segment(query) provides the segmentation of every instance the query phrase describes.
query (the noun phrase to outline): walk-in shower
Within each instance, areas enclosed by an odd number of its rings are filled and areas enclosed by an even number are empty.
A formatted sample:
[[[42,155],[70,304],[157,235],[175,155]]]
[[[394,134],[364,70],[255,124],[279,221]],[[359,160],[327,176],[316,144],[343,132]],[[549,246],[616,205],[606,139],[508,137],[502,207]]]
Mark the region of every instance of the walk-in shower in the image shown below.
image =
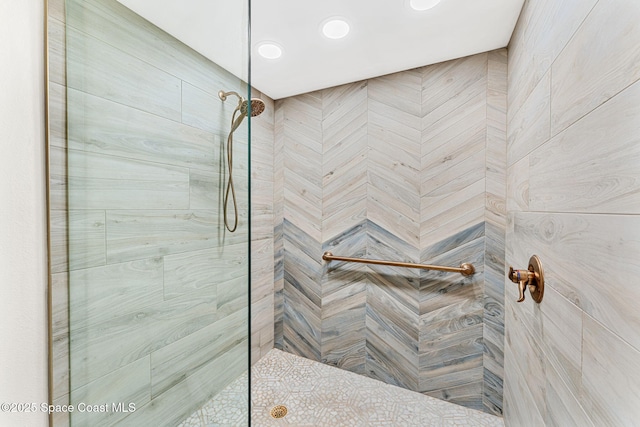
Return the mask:
[[[271,100],[272,91],[189,48],[161,26],[163,15],[191,34],[201,17],[204,29],[219,28],[222,37],[200,37],[203,45],[222,45],[248,71],[248,1],[226,0],[199,3],[207,7],[229,6],[241,19],[232,20],[226,12],[194,13],[177,0],[48,0],[47,186],[50,319],[50,426],[131,426],[274,425],[502,425],[541,425],[631,425],[639,418],[640,338],[632,286],[640,245],[637,188],[638,153],[640,89],[637,48],[640,9],[635,2],[588,1],[526,2],[508,47],[438,63]],[[523,296],[505,276],[509,265],[520,266],[535,253],[545,261],[544,299],[540,305]],[[33,366],[37,375],[6,395],[6,402],[40,383],[41,366]],[[274,27],[274,19],[256,19],[266,2],[253,2],[253,23]],[[125,5],[149,7],[146,20]],[[452,266],[440,271],[414,269],[415,265]],[[613,191],[595,191],[608,182],[622,183]],[[276,62],[255,56],[251,62],[272,67]],[[37,107],[38,85],[33,85],[29,100]],[[32,360],[19,361],[19,380]],[[625,31],[601,31],[603,22]],[[27,321],[10,338],[33,326]],[[251,105],[252,93],[265,105]],[[407,47],[391,38],[391,47]],[[231,36],[236,26],[245,36]],[[243,41],[242,50],[228,45]]]
[[[67,167],[61,171],[57,218],[68,239],[68,256],[55,265],[59,287],[68,291],[68,305],[59,307],[69,318],[54,322],[54,400],[71,403],[98,402],[133,403],[135,412],[69,413],[71,425],[176,425],[194,414],[222,390],[240,381],[242,414],[248,414],[248,367],[274,347],[398,386],[451,400],[475,409],[500,408],[500,390],[488,388],[502,381],[482,366],[501,350],[484,351],[482,333],[501,326],[498,310],[483,312],[489,286],[485,238],[484,197],[464,194],[473,203],[472,216],[435,226],[450,204],[433,205],[425,219],[409,217],[420,210],[420,197],[437,199],[444,187],[431,188],[434,167],[417,140],[394,151],[396,132],[386,132],[397,95],[384,87],[393,76],[279,101],[252,98],[250,84],[209,61],[115,0],[67,0],[65,21],[57,32],[66,36],[66,76],[56,76],[58,103],[66,102],[66,134],[61,135],[52,156]],[[455,266],[463,275],[410,272],[390,266],[347,266],[323,263],[322,253],[328,251],[347,256]],[[485,109],[490,57],[485,55],[459,62],[459,72],[477,79],[478,102]],[[465,138],[440,141],[443,153],[463,151]],[[420,94],[423,80],[410,79]],[[471,136],[487,123],[473,124]],[[253,250],[249,252],[249,215]],[[468,178],[483,184],[485,175]],[[424,167],[414,163],[424,156]],[[451,99],[464,99],[452,91]]]
[[[245,117],[248,115],[255,117],[261,114],[265,108],[265,104],[261,99],[253,98],[249,102],[236,92],[232,91],[226,92],[221,90],[217,93],[219,97],[224,103],[229,95],[235,95],[238,99],[238,103],[231,117],[231,126],[228,134],[226,147],[227,169],[227,182],[224,195],[223,208],[223,214],[225,226],[230,232],[234,232],[238,224],[238,209],[233,181],[233,134],[240,125]],[[233,226],[230,222],[228,218],[228,209],[229,195],[231,195],[234,218]]]

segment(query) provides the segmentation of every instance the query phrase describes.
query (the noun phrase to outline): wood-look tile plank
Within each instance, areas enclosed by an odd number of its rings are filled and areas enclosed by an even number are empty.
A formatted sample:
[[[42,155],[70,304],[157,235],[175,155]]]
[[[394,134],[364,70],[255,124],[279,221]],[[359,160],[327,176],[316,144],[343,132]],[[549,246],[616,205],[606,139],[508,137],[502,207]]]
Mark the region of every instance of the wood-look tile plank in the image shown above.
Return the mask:
[[[104,42],[93,38],[73,28],[67,27],[67,83],[68,87],[85,92],[176,121],[180,121],[181,113],[180,99],[181,95],[180,80],[164,71],[125,53]]]
[[[395,229],[398,236],[417,247],[420,238],[419,207],[419,198],[417,192],[413,192],[408,188],[404,188],[398,184],[386,179],[387,172],[383,171],[383,176],[373,172],[369,172],[369,185],[367,197],[367,217],[373,222],[386,229]],[[405,196],[403,204],[399,200]]]
[[[195,296],[191,294],[175,298],[171,300],[142,308],[133,313],[122,315],[96,325],[78,329],[72,329],[70,335],[70,356],[71,390],[76,389],[180,339],[218,320],[216,294],[211,292],[202,292]]]
[[[549,139],[550,135],[550,97],[551,73],[546,73],[540,80],[535,88],[519,110],[515,114],[509,109],[508,127],[507,152],[508,154],[507,163],[509,167]]]
[[[285,146],[292,141],[305,146],[317,153],[322,153],[322,122],[323,118],[322,103],[322,98],[323,92],[314,92],[285,100],[281,105],[284,113],[283,123],[282,124],[285,130]]]
[[[507,190],[506,207],[507,211],[529,211],[529,183],[530,169],[529,171],[530,160],[530,156],[526,156],[521,159],[509,167],[507,171]]]
[[[162,258],[152,258],[143,260],[70,271],[69,276],[69,321],[71,330],[89,327],[106,322],[122,315],[134,313],[148,306],[162,302],[163,266]]]
[[[325,240],[330,239],[343,233],[345,229],[349,229],[354,226],[361,223],[366,219],[367,205],[367,197],[370,196],[368,189],[368,184],[364,182],[348,191],[344,188],[336,189],[336,193],[332,194],[324,193],[323,212],[322,228],[322,233]],[[356,183],[361,180],[357,178]],[[366,175],[366,170],[363,175]]]
[[[590,113],[532,153],[530,159],[529,195],[531,209],[539,211],[640,214],[640,201],[637,195],[640,188],[638,169],[640,162],[640,102],[640,82],[637,82]]]
[[[550,286],[547,292],[545,288],[545,304],[539,307],[542,314],[544,340],[540,343],[543,347],[546,357],[547,371],[551,366],[563,382],[562,388],[576,396],[580,394],[581,387],[582,355],[582,333],[583,329],[582,312],[579,308],[558,293]]]
[[[62,19],[57,19],[61,16],[54,12],[55,17],[52,15],[50,7],[50,15],[47,19],[48,29],[49,78],[49,82],[61,85],[66,85],[66,31],[64,21],[64,12],[62,12]]]
[[[477,370],[474,370],[466,373],[472,378],[468,383],[458,386],[448,387],[435,391],[431,391],[423,394],[433,397],[458,405],[475,410],[483,410],[482,391],[485,386],[483,380],[478,378],[478,374]]]
[[[420,258],[420,250],[411,242],[392,232],[373,221],[370,220],[366,222],[366,253],[363,255],[369,258],[382,259],[409,262],[419,262]],[[388,277],[389,279],[398,278],[400,282],[409,281],[411,287],[417,291],[418,286],[416,282],[419,277],[419,270],[399,267],[376,265],[368,265],[367,267],[377,274],[380,274],[380,279],[384,279]],[[389,286],[389,290],[393,292],[394,286]]]
[[[438,367],[434,367],[430,370],[426,371],[427,375],[422,375],[420,379],[420,388],[424,394],[430,395],[440,398],[444,398],[447,394],[447,390],[472,385],[482,382],[483,377],[482,358],[482,352],[465,357],[452,360],[451,364]],[[481,410],[481,393],[477,393],[475,397],[475,407]]]
[[[419,161],[419,157],[415,153],[420,151],[420,140],[422,131],[420,116],[394,108],[394,104],[395,98],[387,99],[370,100],[367,104],[367,121],[366,126],[369,137],[378,142],[380,148],[392,146],[398,150],[402,150],[410,154],[414,154],[414,160],[409,163],[411,165]],[[387,150],[390,153],[396,150]]]
[[[286,351],[314,360],[320,360],[321,356],[320,350],[321,328],[321,310],[307,298],[293,285],[289,281],[285,279],[284,288],[284,299],[283,316],[284,320],[283,329],[283,346]]]
[[[434,342],[440,347],[440,343],[449,342],[455,342],[455,334],[468,328],[477,328],[478,325],[482,326],[483,320],[482,311],[479,309],[480,305],[472,297],[464,301],[457,301],[456,303],[444,308],[423,313],[420,317],[420,345],[421,351],[434,350]]]
[[[49,214],[49,223],[50,255],[49,253],[50,263],[51,274],[69,271],[68,262],[68,229],[67,212],[60,210],[51,210]],[[104,256],[100,264],[104,264]]]
[[[301,229],[307,234],[311,236],[317,241],[321,240],[321,221],[322,215],[321,206],[321,188],[312,185],[298,178],[297,188],[290,189],[285,187],[284,196],[284,217]],[[286,175],[289,175],[288,170]]]
[[[369,138],[368,146],[378,157],[369,156],[370,166],[387,164],[397,169],[398,177],[411,185],[413,181],[417,181],[417,172],[420,168],[420,156],[421,152],[420,137],[420,121],[418,116],[392,109],[392,99],[376,102],[370,100],[367,128],[367,133]],[[391,157],[385,160],[381,157],[383,153]],[[394,147],[393,151],[388,149]]]
[[[423,120],[421,147],[422,151],[421,155],[423,160],[431,160],[431,152],[437,149],[443,150],[445,154],[437,157],[446,157],[446,148],[442,147],[448,144],[456,144],[462,139],[467,139],[469,135],[473,135],[485,128],[486,114],[486,104],[484,94],[478,94],[446,117],[432,124],[425,125]]]
[[[528,378],[520,384],[516,384],[520,399],[525,395],[530,395],[532,399],[527,403],[533,409],[528,409],[526,413],[540,411],[540,415],[544,416],[546,411],[545,401],[546,391],[545,362],[545,356],[538,338],[528,329],[522,319],[524,315],[520,309],[519,304],[512,300],[507,300],[505,306],[505,324],[507,325],[505,343],[505,378],[509,378],[514,375],[520,378]],[[505,383],[509,387],[509,379]],[[508,400],[514,396],[508,396]]]
[[[640,3],[626,0],[602,0],[596,4],[553,64],[552,71],[552,84],[551,119],[553,136],[562,131],[578,119],[603,103],[640,78],[640,50],[636,48],[640,40],[640,27],[636,24],[640,18]],[[611,30],[603,33],[601,28],[608,28]]]
[[[249,297],[249,291],[250,287],[248,274],[240,277],[230,279],[219,283],[216,290],[217,294],[217,303],[216,307],[217,313],[217,317],[220,318],[227,316],[244,309],[250,304]]]
[[[246,308],[223,318],[185,337],[159,349],[151,353],[151,396],[154,398],[170,389],[185,378],[197,372],[200,368],[246,342],[248,330],[245,326],[248,313]]]
[[[67,96],[66,87],[60,84],[49,81],[49,97],[48,101],[49,111],[49,125],[50,137],[49,144],[51,148],[56,147],[67,148]]]
[[[397,232],[398,236],[417,247],[419,242],[420,190],[420,156],[421,152],[420,141],[420,99],[418,91],[420,87],[419,75],[408,74],[388,76],[390,87],[383,90],[379,83],[374,83],[373,92],[368,104],[369,113],[367,126],[369,151],[367,155],[368,186],[367,205],[367,218],[384,228]],[[413,84],[416,91],[413,97],[398,102],[398,94],[406,91],[409,84]],[[396,146],[396,150],[389,151],[389,146]]]
[[[252,240],[261,240],[267,238],[273,238],[273,223],[274,219],[273,210],[273,197],[274,187],[272,178],[265,180],[251,178],[251,214]]]
[[[104,265],[106,261],[104,241],[105,237],[105,211],[83,211],[75,210],[67,212],[55,210],[51,212],[51,246],[52,274],[67,271]]]
[[[504,229],[506,221],[506,179],[507,175],[506,146],[507,122],[507,52],[505,48],[488,53],[488,62],[487,105],[486,153],[485,165],[486,181],[486,221],[500,226],[500,234],[504,235]]]
[[[557,372],[553,366],[547,366],[546,371],[547,380],[546,391],[547,389],[546,402],[547,409],[546,416],[545,425],[557,427],[594,427],[596,426],[582,404],[580,394],[574,394],[569,388],[565,387],[561,375]]]
[[[69,147],[75,150],[94,152],[102,154],[204,170],[215,168],[222,168],[222,148],[227,135],[214,134],[106,99],[69,88],[68,93]]]
[[[504,403],[504,372],[502,366],[496,367],[499,369],[491,369],[495,366],[487,364],[487,352],[485,349],[485,356],[483,362],[484,366],[482,400],[483,406],[482,411],[499,416],[502,416]],[[503,360],[499,361],[502,365]]]
[[[171,388],[154,399],[146,405],[138,408],[124,419],[120,424],[133,426],[152,425],[176,425],[183,421],[225,387],[240,376],[247,368],[249,364],[248,353],[248,342],[244,341],[221,356],[201,365],[198,369]],[[186,400],[185,396],[190,396]]]
[[[621,339],[590,316],[584,315],[583,347],[583,356],[582,383],[583,387],[582,401],[585,410],[596,425],[633,425],[640,415],[640,408],[636,403],[640,397],[640,352]]]
[[[208,249],[178,253],[164,257],[164,299],[170,299],[191,292],[195,292],[206,287],[214,287],[218,284],[242,276],[246,276],[248,271],[248,243],[237,243],[233,245],[227,245]]]
[[[389,280],[384,280],[374,273],[370,278],[370,282],[367,292],[367,328],[372,328],[372,332],[380,337],[384,335],[400,346],[395,348],[410,362],[413,368],[417,370],[418,356],[418,342],[419,332],[416,297],[410,298],[411,289],[399,290],[389,293],[385,287],[394,283]],[[408,307],[403,300],[411,299],[412,307]],[[405,295],[402,299],[396,296],[401,292]]]
[[[107,211],[107,231],[106,236],[107,258],[109,263],[125,261],[217,247],[223,241],[219,230],[220,224],[218,215],[213,211],[157,210],[146,211],[132,210]],[[242,237],[238,234],[231,234],[227,243],[242,241]]]
[[[484,100],[486,96],[487,72],[487,54],[480,54],[471,56],[458,60],[449,61],[442,64],[438,64],[433,67],[426,67],[422,83],[422,99],[423,129],[427,129],[433,124],[444,118],[463,105],[467,104],[471,100],[479,96]]]
[[[423,214],[420,238],[423,245],[429,245],[447,238],[484,220],[485,207],[484,180],[480,180],[464,189],[463,191],[442,197],[430,198],[423,198]]]
[[[341,289],[329,295],[323,296],[322,300],[321,345],[321,356],[324,363],[354,372],[363,373],[365,366],[365,308],[367,295],[366,284],[361,280],[351,283],[344,283]]]
[[[186,82],[182,82],[182,123],[218,135],[222,135],[230,130],[232,113],[237,105],[238,99],[231,95],[224,102],[217,96],[204,91]]]
[[[513,266],[517,265],[521,262],[526,263],[532,254],[544,253],[527,244],[529,242],[518,237],[516,231],[519,226],[515,224],[520,221],[518,217],[519,214],[514,212],[507,215],[507,227],[505,239],[505,266]],[[537,304],[519,304],[520,320],[536,338],[540,342],[543,336],[543,315]],[[516,301],[519,297],[517,285],[506,279],[506,270],[503,277],[505,305],[507,301]],[[570,301],[576,303],[572,298],[566,298]]]
[[[52,291],[51,298],[52,303],[51,312],[51,326],[53,335],[68,334],[69,328],[69,306],[68,308],[69,297],[68,293],[69,289],[69,272],[63,272],[61,273],[55,273],[51,275],[51,287]]]
[[[421,187],[423,197],[431,197],[449,194],[454,194],[478,181],[485,179],[485,162],[486,150],[484,146],[478,142],[484,141],[485,137],[484,131],[475,135],[470,142],[469,147],[460,157],[456,157],[461,150],[456,150],[452,148],[451,153],[441,164],[431,168],[427,174],[423,178]]]
[[[251,330],[257,332],[257,339],[251,339],[251,354],[252,364],[275,346],[275,321],[276,317],[275,300],[275,283],[276,257],[275,252],[276,240],[274,227],[276,204],[275,191],[275,142],[274,127],[276,114],[274,101],[263,94],[254,91],[251,96],[261,98],[266,105],[265,110],[260,116],[251,121],[251,196],[252,212],[251,222],[252,226],[251,307]]]
[[[523,425],[521,426],[534,425],[541,426],[545,425],[545,414],[541,413],[542,408],[538,408],[533,402],[533,398],[526,381],[505,381],[504,386],[504,392],[505,396],[504,403],[504,418],[514,425]],[[505,377],[525,378],[514,364],[513,356],[510,353],[505,359]]]
[[[534,89],[580,26],[598,0],[571,0],[559,2],[554,0],[541,0],[534,2],[525,2],[518,24],[515,29],[509,45],[509,88],[508,92],[509,104],[509,109],[516,113],[521,107]],[[555,24],[562,21],[562,25]]]
[[[67,330],[55,334],[52,338],[52,370],[50,374],[53,382],[53,399],[58,399],[66,396],[68,398],[70,383],[70,365],[69,338],[68,327]]]
[[[64,23],[65,17],[65,0],[48,0],[48,12],[49,16],[58,20]]]
[[[67,167],[66,148],[63,148],[51,145],[49,149],[49,189],[50,209],[63,211],[67,210],[68,200],[68,193],[67,184],[68,180],[66,175]]]
[[[52,414],[53,424],[56,427],[70,427],[70,413],[67,411],[61,411],[59,412],[55,412]],[[53,405],[69,405],[69,393],[64,395],[53,399]]]
[[[394,110],[401,111],[417,117],[421,116],[422,106],[422,95],[420,90],[424,73],[424,69],[414,69],[396,73],[390,74],[372,79],[367,82],[369,101],[379,101],[384,103]],[[420,129],[419,124],[416,129]]]
[[[251,245],[251,274],[252,280],[251,287],[252,293],[251,297],[253,301],[259,300],[270,295],[273,296],[274,288],[274,247],[272,238],[257,240],[252,240]]]
[[[476,273],[470,277],[465,277],[433,271],[427,271],[421,276],[419,306],[421,318],[424,326],[432,319],[441,317],[446,319],[446,316],[464,316],[470,313],[482,311],[484,302],[483,293],[484,282],[483,277],[483,254],[477,249],[484,244],[484,238],[478,238],[471,242],[453,250],[440,257],[429,258],[429,261],[435,264],[459,265],[462,261],[472,263],[476,268]],[[451,313],[446,312],[450,306]]]
[[[276,137],[274,133],[274,127],[276,118],[275,109],[276,109],[275,102],[266,95],[259,93],[255,93],[251,96],[260,98],[265,104],[265,110],[257,117],[251,119],[251,148],[252,178],[266,180],[273,180],[275,159],[274,158],[276,150],[274,142]]]
[[[86,385],[72,391],[70,395],[70,403],[77,406],[81,403],[88,405],[108,405],[108,410],[103,412],[97,411],[88,411],[76,410],[71,415],[71,423],[79,425],[112,425],[121,422],[129,413],[131,403],[136,409],[142,407],[151,400],[150,360],[149,356],[145,356],[106,375]],[[112,404],[119,404],[123,404],[126,411],[117,411],[113,409]]]
[[[223,175],[222,170],[215,171],[211,171],[195,169],[189,169],[189,207],[192,209],[206,209],[214,211],[221,209],[226,188],[227,177]]]
[[[323,185],[329,188],[346,186],[344,185],[353,178],[345,177],[345,173],[356,174],[366,169],[367,147],[367,138],[366,129],[358,129],[357,132],[346,136],[347,140],[340,140],[339,143],[324,147],[325,152],[322,158]]]
[[[388,305],[392,300],[374,285],[368,288],[366,315],[366,347],[367,355],[366,368],[367,376],[380,379],[388,383],[415,390],[418,382],[418,351],[415,340],[410,338],[417,336],[417,316],[398,304]],[[405,322],[405,327],[401,326]]]
[[[183,209],[189,207],[189,171],[185,168],[166,165],[73,150],[67,150],[68,205],[70,209]]]
[[[285,163],[286,173],[293,173],[301,179],[315,187],[321,187],[322,179],[321,157],[316,154],[314,150],[304,145],[304,144],[295,143],[289,144],[285,152],[284,165]],[[297,184],[296,179],[290,184]]]
[[[337,145],[347,145],[352,141],[358,141],[366,132],[368,108],[367,85],[358,82],[323,91],[322,130],[322,153],[328,152]]]
[[[69,25],[97,39],[110,44],[120,51],[145,62],[214,95],[221,89],[247,93],[247,85],[227,71],[187,46],[122,4],[116,1],[100,1],[96,0],[82,1],[74,0],[68,4],[67,12]]]
[[[258,359],[264,356],[265,351],[267,352],[274,347],[274,328],[273,324],[274,314],[274,303],[273,292],[270,295],[258,301],[253,302],[251,307],[252,313],[251,326],[251,330],[258,334],[258,343],[252,342],[252,360],[257,352]],[[253,334],[252,339],[253,342]]]
[[[594,215],[515,213],[514,218],[514,236],[507,239],[514,252],[514,258],[526,260],[532,253],[541,256],[549,286],[636,348],[640,348],[640,314],[633,304],[639,297],[640,287],[632,285],[640,267],[636,261],[640,248],[640,217],[632,215]],[[507,298],[515,293],[514,286],[507,289]]]

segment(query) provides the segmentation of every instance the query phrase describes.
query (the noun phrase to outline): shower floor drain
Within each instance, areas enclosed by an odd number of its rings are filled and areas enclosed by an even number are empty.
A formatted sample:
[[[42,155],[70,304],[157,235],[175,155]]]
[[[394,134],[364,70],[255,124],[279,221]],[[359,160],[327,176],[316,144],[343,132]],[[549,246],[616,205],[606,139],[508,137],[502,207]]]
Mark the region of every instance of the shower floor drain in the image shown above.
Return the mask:
[[[276,406],[275,406],[271,409],[270,414],[272,417],[277,419],[282,418],[286,415],[287,415],[288,409],[283,405],[278,405]]]

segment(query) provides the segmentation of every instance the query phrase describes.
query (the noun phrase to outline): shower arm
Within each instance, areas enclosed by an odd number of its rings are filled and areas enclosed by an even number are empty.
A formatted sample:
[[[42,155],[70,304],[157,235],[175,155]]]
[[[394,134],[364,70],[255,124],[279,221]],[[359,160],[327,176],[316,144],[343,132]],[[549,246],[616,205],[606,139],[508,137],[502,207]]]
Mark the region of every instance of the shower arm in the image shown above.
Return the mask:
[[[456,272],[469,277],[475,273],[475,269],[473,265],[469,263],[464,263],[459,266],[461,267],[452,267],[412,263],[370,259],[354,258],[335,256],[330,252],[326,251],[322,256],[322,259],[326,261],[340,261],[360,263],[380,265],[393,266],[408,268],[415,268],[433,270],[448,272]]]
[[[239,100],[239,104],[240,104],[246,99],[243,97],[238,93],[234,91],[230,91],[226,92],[222,90],[221,89],[218,93],[219,98],[223,101],[227,101],[226,100],[229,95],[233,95],[236,96]]]

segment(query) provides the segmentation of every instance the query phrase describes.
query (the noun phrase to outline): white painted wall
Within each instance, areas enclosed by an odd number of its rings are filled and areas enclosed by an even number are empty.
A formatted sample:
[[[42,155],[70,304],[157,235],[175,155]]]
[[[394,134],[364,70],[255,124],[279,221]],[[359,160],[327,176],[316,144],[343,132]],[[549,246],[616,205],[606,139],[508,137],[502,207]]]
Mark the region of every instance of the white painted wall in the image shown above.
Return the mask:
[[[45,176],[44,74],[43,0],[0,0],[0,151],[0,402],[47,402],[47,330],[46,289],[47,278],[46,253]],[[46,413],[8,413],[0,411],[0,426],[47,426]]]

